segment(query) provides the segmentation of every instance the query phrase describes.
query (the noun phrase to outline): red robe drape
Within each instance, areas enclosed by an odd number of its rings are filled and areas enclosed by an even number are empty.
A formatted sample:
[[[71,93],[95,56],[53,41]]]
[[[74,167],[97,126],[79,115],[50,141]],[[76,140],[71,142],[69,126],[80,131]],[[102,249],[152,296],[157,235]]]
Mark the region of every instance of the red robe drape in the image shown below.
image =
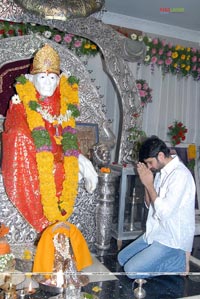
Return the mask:
[[[11,103],[7,113],[6,118],[4,131],[2,135],[2,144],[3,148],[2,161],[2,173],[6,192],[9,198],[18,210],[34,229],[35,229],[40,233],[49,223],[43,213],[43,208],[41,203],[41,199],[36,160],[36,149],[28,125],[25,110],[22,103],[16,104]],[[45,126],[50,135],[52,143],[55,165],[54,173],[57,193],[58,196],[62,191],[62,184],[64,176],[64,172],[62,160],[62,151],[61,146],[56,144],[53,137],[55,134],[55,128],[49,123],[45,122]],[[39,103],[44,107],[48,107],[50,109],[50,113],[58,115],[60,108],[59,98],[60,100],[59,87],[53,96],[48,98]],[[60,127],[58,131],[62,131]]]

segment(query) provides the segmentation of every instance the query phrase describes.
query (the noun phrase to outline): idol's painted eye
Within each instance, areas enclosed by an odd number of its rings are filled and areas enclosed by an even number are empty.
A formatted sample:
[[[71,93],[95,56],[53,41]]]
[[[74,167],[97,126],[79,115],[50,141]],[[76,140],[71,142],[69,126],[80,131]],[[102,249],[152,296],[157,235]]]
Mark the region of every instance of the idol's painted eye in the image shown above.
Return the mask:
[[[38,78],[39,80],[44,79],[47,77],[45,74],[41,74]]]
[[[53,74],[48,74],[48,78],[50,78],[52,80],[56,80],[57,76],[56,74],[52,73]]]

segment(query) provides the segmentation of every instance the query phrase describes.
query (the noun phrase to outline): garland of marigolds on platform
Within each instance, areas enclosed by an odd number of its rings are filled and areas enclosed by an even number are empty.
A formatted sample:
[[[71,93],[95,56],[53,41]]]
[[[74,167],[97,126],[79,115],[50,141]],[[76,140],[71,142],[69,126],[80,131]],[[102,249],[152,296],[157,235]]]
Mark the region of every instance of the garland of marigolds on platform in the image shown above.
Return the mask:
[[[60,115],[56,117],[49,114],[48,111],[42,110],[38,102],[36,89],[32,83],[23,76],[17,78],[16,90],[19,96],[19,102],[22,101],[26,112],[28,125],[29,125],[36,148],[36,158],[39,177],[41,200],[43,207],[44,214],[50,222],[63,221],[70,217],[72,213],[75,200],[78,191],[78,174],[79,170],[78,159],[78,148],[76,131],[75,126],[75,117],[79,116],[78,104],[79,106],[78,89],[78,80],[72,76],[67,79],[63,74],[60,79],[60,92],[61,98]],[[62,136],[56,140],[57,144],[62,144],[62,148],[64,155],[64,165],[65,177],[61,196],[58,198],[56,194],[56,188],[55,179],[53,173],[54,161],[54,157],[51,151],[51,142],[49,134],[45,127],[44,119],[54,125],[61,124],[62,128]],[[44,117],[45,111],[46,113],[46,117]]]

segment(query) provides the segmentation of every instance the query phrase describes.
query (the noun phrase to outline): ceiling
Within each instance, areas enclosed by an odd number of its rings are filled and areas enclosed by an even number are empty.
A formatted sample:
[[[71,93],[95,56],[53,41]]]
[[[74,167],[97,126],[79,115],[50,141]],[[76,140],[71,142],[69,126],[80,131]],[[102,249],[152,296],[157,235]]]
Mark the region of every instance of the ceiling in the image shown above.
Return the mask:
[[[146,20],[151,21],[162,23],[188,29],[191,30],[200,31],[200,0],[105,0],[105,8],[107,12],[109,12]],[[159,10],[163,8],[181,8],[182,12],[175,12],[163,13]]]

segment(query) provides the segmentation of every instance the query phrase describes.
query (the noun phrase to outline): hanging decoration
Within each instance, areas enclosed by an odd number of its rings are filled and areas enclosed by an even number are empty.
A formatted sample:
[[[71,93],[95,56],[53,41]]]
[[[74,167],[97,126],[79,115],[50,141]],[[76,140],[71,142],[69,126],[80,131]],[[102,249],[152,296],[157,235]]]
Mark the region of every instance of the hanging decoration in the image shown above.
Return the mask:
[[[5,38],[16,36],[28,35],[29,34],[38,33],[42,35],[46,38],[54,41],[55,42],[67,47],[68,49],[72,51],[78,56],[94,56],[98,53],[99,49],[94,43],[87,39],[70,33],[59,31],[58,29],[36,24],[29,23],[23,24],[25,23],[17,23],[1,20],[0,21],[0,39]]]
[[[136,84],[138,89],[141,101],[141,105],[143,106],[148,105],[146,104],[152,102],[152,89],[151,89],[146,81],[147,80],[139,79],[137,81],[136,79]]]
[[[146,56],[143,63],[151,66],[153,72],[155,65],[162,68],[163,74],[170,73],[184,77],[192,76],[196,80],[200,80],[200,49],[192,47],[185,47],[181,45],[174,45],[170,42],[156,38],[151,38],[147,36],[138,35],[134,34],[131,34],[131,39],[141,41],[145,43],[147,51]]]

